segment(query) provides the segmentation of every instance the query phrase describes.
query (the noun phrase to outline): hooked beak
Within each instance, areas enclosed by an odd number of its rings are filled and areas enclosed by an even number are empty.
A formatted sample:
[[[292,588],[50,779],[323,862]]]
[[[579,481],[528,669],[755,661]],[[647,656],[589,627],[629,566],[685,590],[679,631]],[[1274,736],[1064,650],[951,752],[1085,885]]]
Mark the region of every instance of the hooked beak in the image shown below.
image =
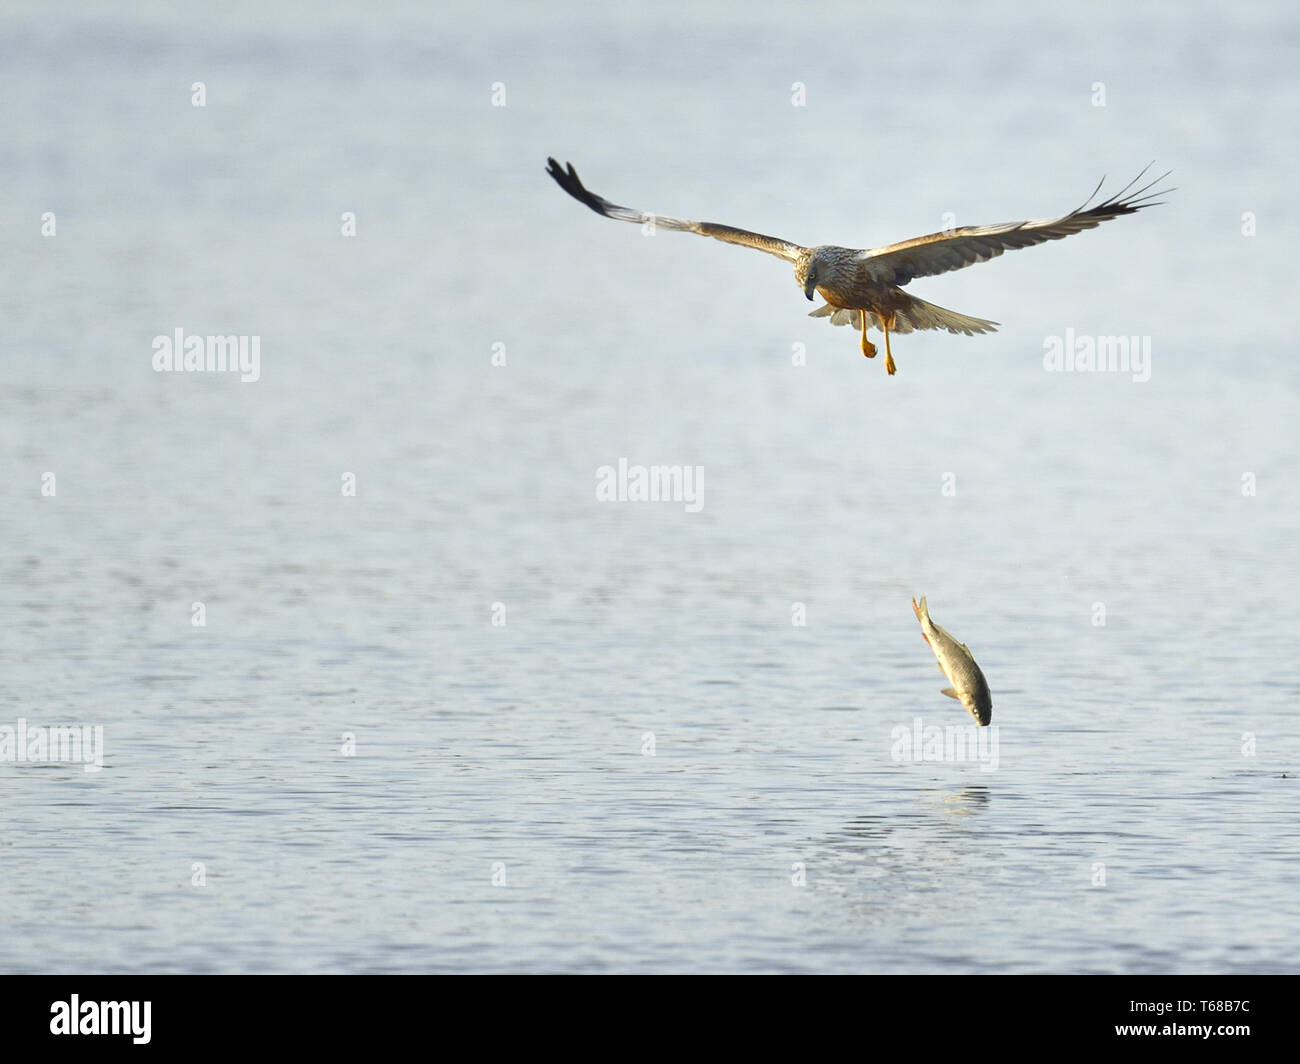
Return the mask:
[[[806,297],[809,301],[813,301],[813,293],[816,286],[815,282],[810,278],[805,281],[804,289]]]

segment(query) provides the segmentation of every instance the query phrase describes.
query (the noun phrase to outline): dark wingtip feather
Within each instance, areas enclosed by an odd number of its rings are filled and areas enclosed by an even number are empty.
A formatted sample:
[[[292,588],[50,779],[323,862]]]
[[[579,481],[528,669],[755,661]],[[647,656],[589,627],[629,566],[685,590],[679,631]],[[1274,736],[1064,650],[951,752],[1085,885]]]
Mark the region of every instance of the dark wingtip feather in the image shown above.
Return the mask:
[[[547,163],[547,173],[567,192],[573,194],[573,186],[582,187],[570,162],[567,174],[556,159],[548,156]]]
[[[548,157],[547,172],[565,192],[597,213],[608,216],[604,201],[585,188],[572,164],[566,163],[567,170],[561,168],[555,157]]]
[[[1131,214],[1145,208],[1160,205],[1166,201],[1155,199],[1171,192],[1176,188],[1161,188],[1155,191],[1151,191],[1171,174],[1172,170],[1167,171],[1143,185],[1135,191],[1130,192],[1142,179],[1154,163],[1148,163],[1139,174],[1119,191],[1085,213],[1090,214]]]
[[[1168,169],[1153,181],[1149,181],[1133,194],[1129,190],[1145,177],[1154,164],[1154,160],[1142,167],[1137,176],[1115,194],[1107,197],[1095,207],[1088,207],[1106,181],[1104,177],[1083,204],[1074,210],[1075,215],[1087,216],[1092,215],[1131,215],[1146,207],[1160,207],[1164,201],[1155,197],[1173,193],[1174,189],[1159,189],[1153,193],[1153,189],[1174,171]]]

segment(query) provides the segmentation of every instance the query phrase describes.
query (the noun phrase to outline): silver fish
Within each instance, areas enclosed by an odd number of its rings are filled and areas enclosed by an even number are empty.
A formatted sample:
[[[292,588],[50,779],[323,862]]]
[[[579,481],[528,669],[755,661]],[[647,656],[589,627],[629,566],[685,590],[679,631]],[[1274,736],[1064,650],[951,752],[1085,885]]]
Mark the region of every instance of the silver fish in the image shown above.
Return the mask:
[[[985,678],[968,648],[931,620],[924,595],[918,604],[914,598],[911,606],[920,623],[923,637],[934,652],[940,669],[954,686],[944,689],[942,693],[959,700],[981,726],[989,724],[992,712],[991,695]]]

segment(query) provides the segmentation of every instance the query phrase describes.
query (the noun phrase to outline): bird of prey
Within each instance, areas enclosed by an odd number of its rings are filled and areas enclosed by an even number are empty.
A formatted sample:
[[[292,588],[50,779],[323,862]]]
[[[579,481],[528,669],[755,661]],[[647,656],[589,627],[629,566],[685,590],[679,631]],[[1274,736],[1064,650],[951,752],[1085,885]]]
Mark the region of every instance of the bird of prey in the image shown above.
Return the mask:
[[[1152,190],[1169,172],[1130,193],[1151,166],[1116,194],[1089,208],[1105,178],[1079,208],[1058,218],[956,228],[873,249],[860,250],[828,245],[806,247],[781,239],[725,225],[667,217],[613,204],[585,188],[571,162],[563,169],[553,157],[548,157],[548,173],[566,193],[605,217],[667,229],[685,231],[760,250],[793,263],[796,280],[811,302],[815,291],[826,303],[810,315],[829,318],[834,325],[851,324],[861,331],[861,350],[868,359],[875,356],[877,347],[866,339],[868,326],[884,333],[886,371],[892,375],[897,371],[890,348],[890,334],[926,329],[946,329],[949,333],[969,335],[994,331],[999,323],[961,314],[932,304],[902,290],[912,279],[948,272],[999,256],[1006,250],[1027,247],[1068,236],[1161,202],[1154,198],[1173,189]]]

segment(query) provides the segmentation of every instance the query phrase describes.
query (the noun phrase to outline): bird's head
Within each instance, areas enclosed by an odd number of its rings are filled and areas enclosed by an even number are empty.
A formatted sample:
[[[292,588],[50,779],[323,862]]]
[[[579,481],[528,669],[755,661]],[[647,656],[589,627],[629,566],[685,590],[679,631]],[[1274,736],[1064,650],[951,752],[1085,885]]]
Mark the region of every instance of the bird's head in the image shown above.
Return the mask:
[[[842,249],[824,246],[807,249],[796,261],[795,266],[796,279],[803,289],[807,299],[812,301],[816,287],[835,287],[839,276],[844,270],[843,258]]]

